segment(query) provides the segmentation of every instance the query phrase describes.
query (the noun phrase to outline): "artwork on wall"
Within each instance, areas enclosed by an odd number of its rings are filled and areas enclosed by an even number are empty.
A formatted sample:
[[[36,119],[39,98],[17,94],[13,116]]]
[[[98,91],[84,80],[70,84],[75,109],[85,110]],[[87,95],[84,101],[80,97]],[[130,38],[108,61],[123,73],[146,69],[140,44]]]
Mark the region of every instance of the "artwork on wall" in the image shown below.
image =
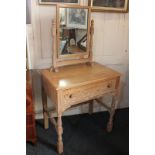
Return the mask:
[[[82,29],[87,29],[87,19],[88,9],[76,9],[68,8],[67,11],[67,27],[72,27]]]
[[[75,4],[79,4],[79,0],[39,0],[39,4],[53,4],[54,5],[58,3],[66,3]]]
[[[89,4],[92,8],[91,10],[95,12],[109,11],[110,13],[110,11],[113,12],[127,12],[128,10],[128,0],[91,0]]]

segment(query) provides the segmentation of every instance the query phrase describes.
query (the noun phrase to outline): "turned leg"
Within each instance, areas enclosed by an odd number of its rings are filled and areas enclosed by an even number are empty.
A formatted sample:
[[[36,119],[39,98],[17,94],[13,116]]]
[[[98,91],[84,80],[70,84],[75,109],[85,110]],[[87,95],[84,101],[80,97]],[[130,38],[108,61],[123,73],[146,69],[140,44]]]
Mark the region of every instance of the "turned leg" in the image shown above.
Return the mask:
[[[60,114],[58,114],[57,127],[58,140],[57,145],[57,149],[59,154],[63,152],[63,147],[62,136],[63,132],[62,123],[62,118],[61,120],[62,115]]]
[[[57,124],[51,112],[50,116],[50,120],[52,124],[53,124],[56,129],[57,125]]]
[[[94,100],[91,100],[89,104],[89,114],[92,114],[93,112],[93,104]]]
[[[112,98],[112,102],[110,112],[110,116],[107,126],[107,132],[111,132],[113,127],[113,119],[115,112],[115,111],[117,104],[117,99],[116,98],[118,97],[114,96]]]
[[[43,110],[44,124],[44,128],[47,129],[48,129],[49,125],[48,116],[47,108],[48,110],[47,105],[47,97],[45,93],[43,86],[42,89],[42,98]]]

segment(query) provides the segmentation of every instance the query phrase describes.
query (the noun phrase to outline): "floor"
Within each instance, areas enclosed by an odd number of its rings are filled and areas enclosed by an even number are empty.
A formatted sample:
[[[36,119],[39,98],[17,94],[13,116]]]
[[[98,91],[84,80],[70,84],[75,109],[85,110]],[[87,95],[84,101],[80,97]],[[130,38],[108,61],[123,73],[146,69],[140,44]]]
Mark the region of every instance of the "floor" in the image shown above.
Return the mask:
[[[116,111],[114,122],[114,127],[111,133],[106,133],[106,124],[108,120],[108,116],[109,116],[108,112],[103,112],[92,114],[93,115],[86,114],[70,116],[63,116],[63,126],[64,132],[63,136],[64,148],[64,153],[61,155],[129,155],[129,108],[124,108],[126,109],[121,109]],[[36,120],[37,136],[37,144],[34,145],[30,143],[26,143],[26,155],[57,155],[56,149],[56,145],[57,135],[54,127],[50,122],[50,126],[48,130],[43,129],[43,120]]]

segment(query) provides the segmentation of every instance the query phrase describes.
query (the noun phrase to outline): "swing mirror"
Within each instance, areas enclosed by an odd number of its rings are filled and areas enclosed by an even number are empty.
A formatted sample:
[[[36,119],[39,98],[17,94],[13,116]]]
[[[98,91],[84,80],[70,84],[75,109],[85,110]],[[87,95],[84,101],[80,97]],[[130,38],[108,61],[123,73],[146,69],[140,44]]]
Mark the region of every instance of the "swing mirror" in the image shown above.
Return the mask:
[[[59,59],[65,59],[84,58],[88,58],[89,50],[89,38],[90,28],[89,7],[79,6],[65,6],[67,5],[62,6],[58,5],[57,8],[57,55]]]

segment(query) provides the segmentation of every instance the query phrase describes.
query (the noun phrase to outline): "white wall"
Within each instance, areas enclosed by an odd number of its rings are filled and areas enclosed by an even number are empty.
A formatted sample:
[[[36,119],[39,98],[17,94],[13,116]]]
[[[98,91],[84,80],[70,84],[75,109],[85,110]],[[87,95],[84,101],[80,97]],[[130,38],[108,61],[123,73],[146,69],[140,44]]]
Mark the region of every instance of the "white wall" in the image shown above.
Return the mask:
[[[128,42],[129,44],[128,37],[128,24],[129,20],[128,17],[128,13],[107,13],[103,12],[101,13],[97,13],[93,12],[90,18],[94,19],[95,25],[94,41],[93,50],[93,60],[102,64],[106,65],[119,71],[122,73],[122,86],[121,101],[119,106],[120,108],[124,107],[128,107],[129,103],[128,94],[128,63],[129,49]],[[31,6],[31,17],[32,27],[33,35],[33,44],[33,49],[30,53],[34,56],[31,59],[31,65],[33,69],[38,69],[49,68],[52,63],[51,54],[52,56],[52,37],[51,33],[52,25],[51,23],[53,18],[55,18],[56,12],[55,6],[49,5],[38,5],[38,0],[33,0]],[[34,75],[35,107],[37,115],[38,113],[37,118],[41,117],[40,113],[42,109],[41,102],[41,87],[39,73]],[[87,110],[85,106],[81,106],[79,107],[64,113],[67,114],[74,114],[86,112]],[[96,104],[95,111],[105,110],[97,105]],[[110,98],[104,98],[109,102]],[[48,103],[51,107],[52,105],[49,100]],[[85,0],[80,2],[86,2]]]

